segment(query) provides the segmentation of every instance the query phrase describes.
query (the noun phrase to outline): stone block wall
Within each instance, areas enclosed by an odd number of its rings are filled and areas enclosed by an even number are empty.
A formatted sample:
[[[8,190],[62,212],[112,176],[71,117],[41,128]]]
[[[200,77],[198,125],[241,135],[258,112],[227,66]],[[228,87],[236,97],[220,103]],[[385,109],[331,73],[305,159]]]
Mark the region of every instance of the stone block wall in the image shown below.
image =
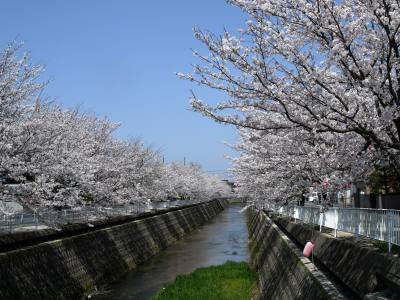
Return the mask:
[[[274,221],[301,245],[305,245],[307,241],[313,239],[315,246],[314,251],[314,255],[328,270],[334,274],[350,289],[357,295],[362,298],[371,293],[386,290],[390,290],[392,294],[399,295],[396,299],[400,299],[400,257],[382,252],[366,241],[361,239],[358,240],[346,238],[335,238],[331,235],[315,230],[312,226],[301,223],[295,223],[285,218],[274,217]]]
[[[20,248],[13,247],[7,249],[6,245],[12,244],[4,242],[4,249],[8,250],[0,253],[0,299],[81,299],[96,288],[117,279],[186,234],[204,224],[223,210],[229,203],[225,200],[214,200],[209,202],[151,216],[132,221],[126,220],[120,224],[108,226],[106,224],[87,232],[83,231],[71,232],[65,236],[61,234],[49,240],[41,240],[42,236],[38,233],[39,240],[33,239],[27,246],[20,237],[17,245],[25,245]],[[44,236],[53,236],[47,232]]]
[[[345,299],[340,293],[324,275],[316,269],[310,260],[302,256],[301,252],[293,243],[272,221],[264,212],[248,209],[247,214],[250,244],[250,248],[252,264],[258,272],[259,276],[260,299],[277,299],[281,300],[302,299]]]

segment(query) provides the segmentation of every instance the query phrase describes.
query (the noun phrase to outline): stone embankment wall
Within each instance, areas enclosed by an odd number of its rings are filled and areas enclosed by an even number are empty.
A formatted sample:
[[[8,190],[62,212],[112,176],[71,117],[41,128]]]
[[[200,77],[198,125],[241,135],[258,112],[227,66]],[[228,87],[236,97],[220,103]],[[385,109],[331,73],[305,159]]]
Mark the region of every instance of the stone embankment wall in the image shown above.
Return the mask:
[[[21,236],[1,240],[0,267],[0,299],[80,299],[89,293],[105,284],[117,279],[186,234],[204,224],[223,210],[229,203],[225,200],[214,200],[209,202],[184,208],[145,216],[135,220],[120,219],[109,224],[103,222],[90,229],[79,225],[68,228],[63,232],[57,234],[52,231],[25,236],[26,240]]]
[[[368,294],[386,290],[393,295],[398,295],[396,299],[400,299],[400,260],[398,256],[380,252],[367,240],[344,237],[342,238],[335,238],[331,235],[315,230],[312,226],[301,223],[294,223],[285,218],[274,217],[274,221],[301,245],[305,245],[307,241],[312,239],[315,245],[314,252],[314,257],[318,259],[327,269],[334,274],[350,289],[362,299]]]
[[[247,211],[251,258],[252,264],[259,273],[259,277],[260,299],[289,299],[345,299],[340,293],[324,275],[316,269],[309,259],[302,257],[301,251],[293,243],[264,212],[248,209]]]

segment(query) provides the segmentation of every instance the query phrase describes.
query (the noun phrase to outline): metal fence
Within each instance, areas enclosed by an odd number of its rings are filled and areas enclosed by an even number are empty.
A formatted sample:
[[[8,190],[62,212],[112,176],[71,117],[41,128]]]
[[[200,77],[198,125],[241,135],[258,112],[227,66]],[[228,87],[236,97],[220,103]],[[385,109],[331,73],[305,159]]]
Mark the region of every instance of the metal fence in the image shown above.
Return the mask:
[[[47,210],[36,213],[16,213],[0,214],[0,234],[4,234],[19,231],[26,231],[47,228],[56,228],[63,224],[74,223],[90,223],[91,221],[105,219],[117,216],[132,215],[137,215],[145,212],[156,211],[176,207],[185,206],[203,202],[205,201],[193,200],[177,200],[175,201],[149,202],[147,203],[136,203],[132,205],[108,207],[81,207],[78,209]]]
[[[380,209],[341,208],[330,208],[326,211],[317,207],[307,207],[297,206],[295,207],[284,207],[279,210],[279,213],[297,219],[301,220],[306,223],[318,225],[322,228],[322,226],[333,229],[336,235],[338,230],[364,236],[374,239],[388,242],[389,253],[393,244],[400,245],[400,210]]]

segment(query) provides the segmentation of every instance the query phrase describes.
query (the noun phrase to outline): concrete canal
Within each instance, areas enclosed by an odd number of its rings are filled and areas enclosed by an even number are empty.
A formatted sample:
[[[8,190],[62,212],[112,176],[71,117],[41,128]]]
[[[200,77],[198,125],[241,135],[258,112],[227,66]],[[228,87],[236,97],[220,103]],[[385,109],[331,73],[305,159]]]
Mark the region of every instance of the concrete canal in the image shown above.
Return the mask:
[[[245,214],[238,213],[242,207],[239,205],[231,205],[214,218],[210,222],[168,248],[158,255],[128,274],[120,280],[108,287],[104,294],[99,295],[94,298],[99,299],[147,299],[161,289],[164,284],[174,281],[176,275],[192,273],[197,268],[223,264],[228,260],[235,261],[250,261],[247,241],[248,237],[245,218]]]

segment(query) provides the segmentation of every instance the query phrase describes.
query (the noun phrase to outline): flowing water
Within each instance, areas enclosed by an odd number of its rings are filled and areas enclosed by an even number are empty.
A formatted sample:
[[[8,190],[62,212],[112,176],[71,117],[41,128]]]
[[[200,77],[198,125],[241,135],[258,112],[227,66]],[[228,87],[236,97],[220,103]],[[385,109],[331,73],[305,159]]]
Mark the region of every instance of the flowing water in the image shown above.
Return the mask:
[[[242,207],[239,205],[231,205],[209,222],[172,245],[147,262],[131,272],[117,282],[107,288],[107,293],[95,299],[129,299],[142,300],[147,299],[161,289],[164,284],[174,281],[177,275],[191,273],[197,268],[223,264],[228,260],[235,261],[249,261],[249,255],[247,241],[247,230],[245,220],[245,214],[238,213]]]

